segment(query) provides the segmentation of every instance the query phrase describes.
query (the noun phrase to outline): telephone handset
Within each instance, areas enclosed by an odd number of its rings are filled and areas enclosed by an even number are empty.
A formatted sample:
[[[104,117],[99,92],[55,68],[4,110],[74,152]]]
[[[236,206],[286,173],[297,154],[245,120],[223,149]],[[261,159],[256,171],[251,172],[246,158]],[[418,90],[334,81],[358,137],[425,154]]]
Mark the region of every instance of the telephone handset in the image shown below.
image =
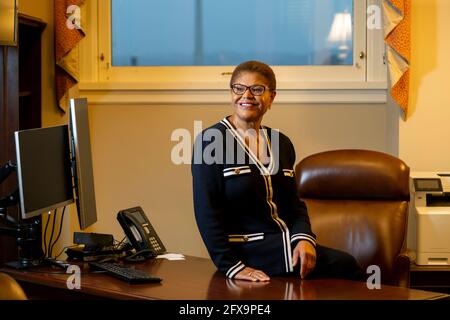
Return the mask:
[[[148,252],[153,256],[154,256],[167,252],[163,244],[141,207],[134,207],[122,210],[117,215],[117,219],[124,231],[126,236],[133,247],[138,252]]]

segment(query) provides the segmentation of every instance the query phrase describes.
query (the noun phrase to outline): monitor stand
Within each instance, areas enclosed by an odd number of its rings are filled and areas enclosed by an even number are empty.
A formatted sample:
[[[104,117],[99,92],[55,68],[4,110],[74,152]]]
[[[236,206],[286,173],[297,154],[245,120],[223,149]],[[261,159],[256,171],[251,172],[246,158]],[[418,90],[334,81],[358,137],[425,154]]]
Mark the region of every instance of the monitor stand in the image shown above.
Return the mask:
[[[18,270],[22,270],[36,267],[51,266],[55,266],[60,268],[66,270],[70,264],[64,261],[50,258],[44,258],[40,260],[38,260],[22,259],[22,260],[4,263],[5,266]]]
[[[35,267],[42,266],[43,265],[41,260],[33,260],[27,259],[23,259],[18,261],[13,261],[4,263],[5,266],[19,270],[27,269]]]
[[[18,187],[11,194],[0,199],[0,220],[6,226],[0,226],[0,234],[10,236],[16,238],[19,250],[19,260],[5,263],[3,265],[16,269],[25,269],[41,265],[41,261],[38,259],[33,259],[33,247],[39,235],[40,222],[37,220],[31,223],[18,223],[15,219],[8,215],[7,210],[8,207],[16,205],[19,201],[20,196]],[[0,168],[0,184],[8,177],[8,175],[14,171],[16,167],[9,161],[6,165]]]
[[[43,259],[37,257],[33,252],[34,242],[33,237],[27,239],[20,239],[23,241],[18,241],[18,260],[14,261],[6,262],[5,265],[12,268],[17,269],[25,269],[32,268],[45,265],[45,263],[43,263]]]
[[[4,263],[4,265],[15,269],[25,269],[40,266],[42,265],[42,259],[38,258],[33,252],[39,234],[38,229],[40,228],[40,224],[37,220],[32,223],[15,223],[6,219],[5,214],[0,215],[6,222],[8,226],[6,227],[0,227],[0,234],[11,236],[16,238],[18,247],[18,260]]]

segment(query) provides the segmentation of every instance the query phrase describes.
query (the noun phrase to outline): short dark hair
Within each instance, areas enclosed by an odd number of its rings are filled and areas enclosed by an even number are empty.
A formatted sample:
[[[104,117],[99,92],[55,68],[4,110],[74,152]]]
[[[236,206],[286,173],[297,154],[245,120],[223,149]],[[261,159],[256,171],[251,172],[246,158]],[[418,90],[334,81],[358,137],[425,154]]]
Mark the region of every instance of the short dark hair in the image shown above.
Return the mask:
[[[241,73],[248,72],[252,72],[257,73],[263,76],[268,82],[269,88],[272,90],[276,90],[276,79],[275,74],[271,67],[263,62],[257,61],[251,60],[253,61],[247,61],[240,64],[235,68],[232,74],[230,81],[230,86],[234,84],[235,80]]]

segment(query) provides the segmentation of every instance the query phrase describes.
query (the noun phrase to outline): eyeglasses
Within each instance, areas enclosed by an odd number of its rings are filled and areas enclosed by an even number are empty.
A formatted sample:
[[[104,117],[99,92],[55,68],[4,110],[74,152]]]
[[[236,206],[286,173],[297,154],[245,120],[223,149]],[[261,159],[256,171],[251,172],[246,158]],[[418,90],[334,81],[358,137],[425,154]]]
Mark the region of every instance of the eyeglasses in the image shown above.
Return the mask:
[[[248,86],[240,84],[235,84],[231,85],[231,87],[232,91],[237,95],[242,95],[249,89],[252,95],[256,96],[260,96],[264,94],[266,87],[262,85],[256,85]],[[270,89],[267,88],[269,91]]]

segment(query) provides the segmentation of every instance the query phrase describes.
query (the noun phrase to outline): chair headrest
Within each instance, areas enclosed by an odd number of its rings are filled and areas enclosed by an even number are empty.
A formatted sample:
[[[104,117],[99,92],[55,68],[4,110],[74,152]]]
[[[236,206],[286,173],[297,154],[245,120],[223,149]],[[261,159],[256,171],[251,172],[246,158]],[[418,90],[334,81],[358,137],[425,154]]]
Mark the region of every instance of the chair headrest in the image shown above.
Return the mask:
[[[295,169],[299,194],[300,198],[321,199],[357,199],[390,200],[402,200],[409,201],[409,167],[401,160],[393,156],[380,152],[368,150],[350,149],[346,150],[335,150],[318,153],[305,158],[297,164]]]

